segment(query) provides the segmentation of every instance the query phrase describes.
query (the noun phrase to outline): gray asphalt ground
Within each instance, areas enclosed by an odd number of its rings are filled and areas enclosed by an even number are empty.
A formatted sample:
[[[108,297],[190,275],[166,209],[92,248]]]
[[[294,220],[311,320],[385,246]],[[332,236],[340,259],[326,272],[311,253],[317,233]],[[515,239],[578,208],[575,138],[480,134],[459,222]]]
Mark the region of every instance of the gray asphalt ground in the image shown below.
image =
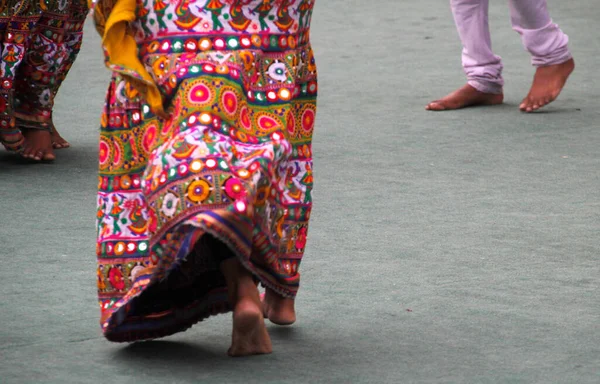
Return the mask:
[[[321,0],[317,2],[312,36],[320,69],[320,112],[315,140],[316,190],[310,244],[303,266],[303,287],[297,302],[299,321],[292,329],[269,326],[275,349],[274,355],[234,360],[225,356],[230,339],[230,316],[209,319],[187,332],[161,341],[129,345],[111,344],[100,336],[95,287],[95,210],[98,122],[108,78],[95,32],[88,24],[85,46],[59,96],[56,111],[57,126],[74,148],[60,152],[55,164],[29,165],[4,152],[0,156],[0,383],[600,383],[600,242],[600,79],[598,75],[600,6],[596,0],[549,2],[553,17],[569,35],[578,67],[558,101],[539,113],[524,116],[516,107],[529,88],[533,70],[516,34],[510,28],[506,1],[491,2],[491,23],[495,51],[505,59],[506,105],[442,113],[425,112],[424,105],[464,83],[460,62],[460,46],[446,0]]]

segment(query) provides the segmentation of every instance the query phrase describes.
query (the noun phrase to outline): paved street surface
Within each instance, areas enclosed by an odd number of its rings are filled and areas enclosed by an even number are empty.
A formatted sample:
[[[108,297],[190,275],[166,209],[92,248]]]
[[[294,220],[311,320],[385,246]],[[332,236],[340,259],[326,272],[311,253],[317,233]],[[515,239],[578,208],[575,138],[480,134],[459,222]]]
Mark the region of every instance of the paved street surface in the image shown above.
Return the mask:
[[[568,33],[578,67],[559,100],[538,114],[524,115],[517,108],[528,89],[534,71],[516,33],[511,30],[506,1],[491,2],[491,25],[495,52],[505,59],[506,105],[443,113],[425,112],[424,105],[463,84],[459,43],[447,1],[435,0],[318,0],[312,36],[320,69],[320,107],[315,140],[315,206],[308,249],[302,268],[304,284],[297,301],[299,320],[291,329],[269,326],[275,351],[274,355],[234,360],[225,356],[230,340],[230,316],[214,317],[185,333],[159,341],[129,345],[108,343],[100,334],[95,282],[95,204],[99,118],[109,75],[103,64],[99,38],[89,23],[83,51],[59,95],[56,107],[56,125],[74,147],[60,152],[54,164],[28,164],[2,151],[0,157],[0,383],[600,383],[600,77],[598,73],[600,8],[595,0],[550,2],[552,17]]]

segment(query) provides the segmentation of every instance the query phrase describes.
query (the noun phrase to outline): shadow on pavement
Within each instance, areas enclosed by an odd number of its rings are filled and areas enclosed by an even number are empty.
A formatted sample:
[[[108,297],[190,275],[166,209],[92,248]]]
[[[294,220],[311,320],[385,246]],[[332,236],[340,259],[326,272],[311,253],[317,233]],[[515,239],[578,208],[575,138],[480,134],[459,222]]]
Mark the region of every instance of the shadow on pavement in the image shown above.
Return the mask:
[[[211,360],[226,357],[223,351],[216,351],[205,348],[199,345],[175,341],[150,341],[133,343],[117,351],[116,357],[120,359],[140,362],[143,361],[148,363],[159,362],[163,365],[172,363],[182,365],[192,364],[196,365],[204,360]]]
[[[302,338],[301,332],[296,328],[292,326],[285,326],[267,325],[268,331],[272,339],[279,340],[285,340],[294,341]]]

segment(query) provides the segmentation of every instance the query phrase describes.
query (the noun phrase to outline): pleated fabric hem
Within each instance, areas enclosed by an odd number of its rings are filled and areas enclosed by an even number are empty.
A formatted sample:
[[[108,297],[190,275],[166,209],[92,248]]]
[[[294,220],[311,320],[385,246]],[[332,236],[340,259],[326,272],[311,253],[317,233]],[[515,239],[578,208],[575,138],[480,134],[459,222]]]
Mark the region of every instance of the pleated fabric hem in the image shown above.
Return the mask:
[[[183,250],[191,250],[184,253],[179,252],[171,264],[163,277],[154,281],[152,275],[142,275],[137,277],[134,285],[150,281],[135,295],[125,299],[122,304],[117,304],[117,309],[107,317],[103,316],[102,323],[103,332],[106,339],[112,342],[132,342],[156,339],[169,336],[187,330],[197,323],[216,315],[228,313],[232,310],[228,297],[227,288],[223,278],[223,283],[210,289],[201,297],[194,298],[192,302],[180,307],[175,306],[159,312],[136,315],[136,309],[142,300],[149,302],[153,301],[152,294],[152,287],[165,282],[175,273],[180,270],[184,263],[195,257],[203,257],[191,251],[203,236],[210,235],[222,242],[249,272],[264,286],[285,297],[294,298],[294,293],[275,284],[267,279],[268,275],[250,261],[250,255],[231,238],[225,231],[209,227],[195,218],[191,218],[181,223],[179,228],[172,232],[186,231],[185,239],[177,242]],[[214,271],[213,274],[220,274],[220,271]]]

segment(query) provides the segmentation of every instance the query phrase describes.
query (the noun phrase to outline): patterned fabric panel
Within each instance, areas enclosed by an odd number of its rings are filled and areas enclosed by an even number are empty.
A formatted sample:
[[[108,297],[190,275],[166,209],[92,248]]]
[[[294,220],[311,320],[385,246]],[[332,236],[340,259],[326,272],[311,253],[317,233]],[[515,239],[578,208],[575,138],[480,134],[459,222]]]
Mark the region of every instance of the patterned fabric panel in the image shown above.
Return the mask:
[[[103,329],[109,340],[126,341],[158,337],[183,330],[205,317],[228,310],[226,287],[214,260],[215,247],[198,248],[207,233],[219,240],[266,286],[287,297],[296,296],[300,279],[299,266],[305,249],[312,202],[312,135],[316,117],[317,73],[308,33],[313,1],[165,1],[138,1],[138,20],[130,27],[139,43],[139,57],[161,92],[168,117],[156,117],[131,80],[126,68],[109,67],[116,71],[108,91],[101,123],[98,208],[98,283]],[[110,3],[100,3],[104,14],[110,9]],[[176,301],[172,291],[180,292]]]
[[[44,1],[22,0],[0,1],[0,36],[1,41],[0,68],[0,141],[7,149],[16,151],[20,150],[23,143],[21,129],[28,128],[49,130],[53,128],[52,113],[55,95],[75,60],[81,46],[83,25],[87,14],[87,3],[83,0],[48,0]]]

